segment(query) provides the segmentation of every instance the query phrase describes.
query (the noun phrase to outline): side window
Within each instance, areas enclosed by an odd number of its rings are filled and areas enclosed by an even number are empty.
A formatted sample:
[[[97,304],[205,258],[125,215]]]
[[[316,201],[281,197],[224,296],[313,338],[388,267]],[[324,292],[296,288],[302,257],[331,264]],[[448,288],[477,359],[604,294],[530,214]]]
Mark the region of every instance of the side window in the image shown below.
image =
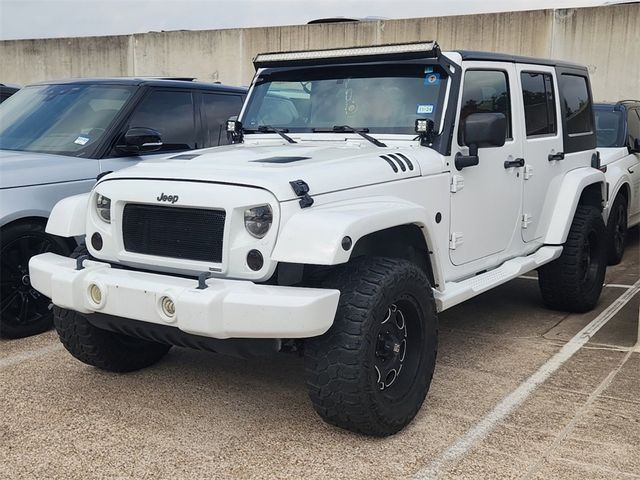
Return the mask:
[[[144,98],[133,113],[128,122],[129,128],[138,127],[144,127],[154,129],[160,133],[164,145],[159,151],[167,151],[186,150],[198,148],[196,139],[194,105],[192,93],[188,91],[169,91],[157,90]]]
[[[507,140],[512,138],[510,95],[509,93],[507,73],[503,71],[479,70],[469,70],[465,72],[460,118],[460,125],[462,125],[467,116],[473,113],[501,113],[505,115],[507,119]],[[462,137],[462,129],[458,130],[458,143],[464,146],[464,141]]]
[[[236,95],[224,94],[202,93],[203,103],[203,109],[207,124],[207,143],[205,147],[215,146],[228,143],[226,132],[226,123],[230,116],[239,115],[242,105],[242,97]]]
[[[628,112],[628,140],[627,145],[634,149],[635,140],[640,140],[640,109],[630,109]]]
[[[586,78],[578,75],[562,74],[560,78],[561,83],[560,88],[562,92],[562,99],[564,106],[564,115],[566,123],[567,133],[570,135],[588,133],[593,132],[591,104]]]
[[[541,135],[551,135],[557,133],[556,118],[555,98],[553,87],[553,79],[551,74],[531,72],[521,72],[521,79],[523,96],[526,131],[527,137]]]

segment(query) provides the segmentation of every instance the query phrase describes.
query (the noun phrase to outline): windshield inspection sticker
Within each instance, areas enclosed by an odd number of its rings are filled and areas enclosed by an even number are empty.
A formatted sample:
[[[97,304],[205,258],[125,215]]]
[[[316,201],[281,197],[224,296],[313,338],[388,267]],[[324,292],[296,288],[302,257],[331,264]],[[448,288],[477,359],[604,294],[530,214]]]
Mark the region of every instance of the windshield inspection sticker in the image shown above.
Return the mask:
[[[417,107],[417,114],[432,114],[434,110],[434,105],[432,104],[418,104]]]
[[[435,72],[436,73],[426,73],[424,81],[424,85],[439,85],[440,81],[440,77],[439,73]]]
[[[88,144],[89,139],[88,137],[79,136],[75,139],[74,143],[79,145],[84,146],[87,142]]]

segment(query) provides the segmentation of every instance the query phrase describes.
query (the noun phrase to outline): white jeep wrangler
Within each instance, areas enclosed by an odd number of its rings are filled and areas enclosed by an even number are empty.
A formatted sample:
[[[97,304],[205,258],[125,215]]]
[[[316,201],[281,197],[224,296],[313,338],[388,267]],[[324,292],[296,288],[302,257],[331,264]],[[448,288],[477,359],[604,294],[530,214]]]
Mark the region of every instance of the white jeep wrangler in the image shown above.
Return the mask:
[[[396,433],[412,420],[425,398],[434,370],[437,347],[437,313],[537,268],[543,301],[552,308],[581,312],[595,306],[602,288],[606,262],[606,234],[602,216],[604,175],[597,167],[596,140],[587,68],[554,61],[466,51],[441,52],[435,42],[418,43],[318,51],[261,54],[255,58],[256,74],[240,117],[227,125],[235,145],[173,156],[171,161],[151,160],[102,178],[90,194],[67,198],[56,205],[46,231],[64,237],[86,235],[87,243],[70,259],[48,252],[30,260],[32,286],[53,300],[57,332],[66,348],[79,360],[103,369],[123,372],[142,368],[159,360],[173,344],[244,356],[280,351],[297,351],[305,356],[308,390],[315,409],[327,423],[378,437]]]

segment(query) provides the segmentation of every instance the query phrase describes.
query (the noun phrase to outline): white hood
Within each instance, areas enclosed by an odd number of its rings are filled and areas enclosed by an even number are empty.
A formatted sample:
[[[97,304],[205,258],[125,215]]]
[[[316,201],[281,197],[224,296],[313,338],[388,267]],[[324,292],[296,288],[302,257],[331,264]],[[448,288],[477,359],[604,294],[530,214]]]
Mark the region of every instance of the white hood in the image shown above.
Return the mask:
[[[55,183],[74,181],[95,178],[98,171],[98,160],[51,154],[31,152],[0,150],[0,188],[12,188],[24,186]]]
[[[271,192],[281,201],[297,199],[289,182],[301,179],[308,184],[311,196],[324,193],[441,172],[443,163],[438,153],[426,147],[408,148],[382,148],[358,143],[318,142],[307,142],[296,144],[250,145],[240,144],[178,154],[168,158],[145,161],[134,166],[109,175],[102,181],[120,178],[138,178],[188,180],[252,186],[263,188]],[[408,161],[402,160],[403,171],[398,163],[394,161],[395,169],[382,155],[394,154],[397,159],[400,152]]]
[[[601,165],[607,165],[615,161],[623,158],[629,155],[629,151],[627,147],[614,147],[612,148],[598,148],[599,154],[600,152]]]

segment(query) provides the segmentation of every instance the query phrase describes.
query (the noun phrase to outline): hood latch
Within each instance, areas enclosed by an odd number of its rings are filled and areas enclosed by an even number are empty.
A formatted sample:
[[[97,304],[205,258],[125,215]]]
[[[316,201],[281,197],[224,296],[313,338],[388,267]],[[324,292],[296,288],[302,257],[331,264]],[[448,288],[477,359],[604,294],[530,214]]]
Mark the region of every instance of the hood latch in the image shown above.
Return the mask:
[[[307,183],[299,178],[299,180],[291,181],[289,182],[296,196],[300,197],[299,204],[301,208],[306,208],[312,206],[315,200],[309,195],[309,187]]]

